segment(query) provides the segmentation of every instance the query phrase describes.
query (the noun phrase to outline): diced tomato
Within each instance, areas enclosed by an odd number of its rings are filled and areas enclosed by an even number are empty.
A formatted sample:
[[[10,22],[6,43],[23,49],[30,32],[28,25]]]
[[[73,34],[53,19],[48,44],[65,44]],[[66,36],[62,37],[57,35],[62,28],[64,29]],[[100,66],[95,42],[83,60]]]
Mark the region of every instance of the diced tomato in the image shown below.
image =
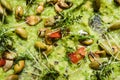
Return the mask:
[[[59,31],[54,32],[50,33],[49,37],[52,38],[61,38],[61,32]]]
[[[4,66],[6,62],[6,60],[1,58],[0,61],[0,67]]]
[[[86,53],[85,48],[86,47],[81,47],[74,53],[79,54],[84,57]]]
[[[77,62],[82,59],[82,56],[78,54],[72,53],[68,55],[69,58],[71,62],[77,64],[75,63],[79,63]]]
[[[82,59],[82,57],[83,59],[86,53],[85,48],[86,47],[80,47],[78,50],[73,53],[69,54],[68,56],[71,62],[77,64],[75,63],[79,63],[77,62]]]

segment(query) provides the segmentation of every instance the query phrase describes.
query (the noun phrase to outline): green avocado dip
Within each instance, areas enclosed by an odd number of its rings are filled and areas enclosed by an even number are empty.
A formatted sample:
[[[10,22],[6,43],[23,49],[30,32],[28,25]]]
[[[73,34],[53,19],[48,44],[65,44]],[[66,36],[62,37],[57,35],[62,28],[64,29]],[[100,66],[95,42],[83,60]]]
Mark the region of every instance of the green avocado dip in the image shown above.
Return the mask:
[[[119,41],[120,33],[120,0],[0,0],[0,80],[120,80],[120,40]]]

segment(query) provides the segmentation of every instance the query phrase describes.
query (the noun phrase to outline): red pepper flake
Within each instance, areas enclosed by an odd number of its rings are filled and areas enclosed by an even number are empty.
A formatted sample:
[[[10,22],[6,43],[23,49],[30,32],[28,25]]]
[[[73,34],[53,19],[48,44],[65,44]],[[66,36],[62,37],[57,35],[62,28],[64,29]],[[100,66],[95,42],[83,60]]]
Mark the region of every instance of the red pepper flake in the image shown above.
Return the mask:
[[[77,64],[75,63],[79,63],[77,62],[82,59],[82,56],[78,54],[72,53],[68,55],[71,62]]]
[[[86,53],[85,48],[86,47],[80,47],[76,52],[69,54],[68,55],[69,58],[71,62],[76,64],[77,62],[78,64],[79,60],[83,59]]]
[[[4,66],[6,62],[6,60],[1,58],[0,61],[0,67]]]
[[[84,57],[86,54],[85,47],[83,47],[85,46],[81,47],[74,53],[79,54]]]
[[[58,31],[52,32],[48,35],[50,38],[61,38],[61,33],[59,29]]]

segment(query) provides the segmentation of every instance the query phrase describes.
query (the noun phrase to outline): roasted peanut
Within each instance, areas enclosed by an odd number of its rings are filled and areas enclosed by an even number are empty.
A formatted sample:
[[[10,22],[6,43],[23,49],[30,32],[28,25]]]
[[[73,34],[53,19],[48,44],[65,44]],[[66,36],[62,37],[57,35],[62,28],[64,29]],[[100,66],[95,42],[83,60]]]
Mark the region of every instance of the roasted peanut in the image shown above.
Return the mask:
[[[101,57],[105,57],[106,55],[106,51],[104,50],[100,51],[96,51],[95,54],[97,54],[101,56]]]
[[[13,60],[17,57],[17,54],[13,52],[5,51],[2,55],[2,57],[6,59]]]
[[[36,13],[39,14],[43,12],[44,8],[44,3],[40,3],[36,10]]]
[[[31,26],[33,26],[37,24],[41,21],[41,18],[38,16],[32,15],[27,17],[26,16],[26,20],[25,18],[27,24]]]
[[[114,23],[107,29],[111,31],[113,30],[117,30],[120,29],[120,21],[118,21]]]
[[[96,70],[100,68],[100,64],[96,61],[93,61],[89,64],[90,68],[91,68]]]
[[[55,21],[54,17],[49,17],[51,18],[46,18],[44,24],[46,27],[51,26],[53,26],[55,22]]]
[[[19,76],[18,78],[18,75],[12,74],[13,75],[9,75],[5,80],[18,80]]]
[[[7,0],[0,0],[0,1],[3,7],[4,6],[7,10],[12,11],[12,8],[10,4]]]
[[[88,54],[88,56],[90,61],[94,61],[99,60],[99,55],[95,53],[92,53]]]
[[[27,39],[28,35],[26,30],[25,29],[21,27],[17,27],[15,31],[17,35],[19,35],[21,38],[26,39]]]
[[[19,62],[18,60],[18,63],[14,65],[14,72],[16,73],[20,73],[23,69],[25,65],[25,61],[24,60],[20,60]]]
[[[94,40],[93,42],[93,39],[90,39],[80,42],[85,45],[89,45],[93,44]]]
[[[56,12],[58,12],[59,13],[63,11],[62,7],[61,9],[58,2],[57,4],[56,2],[55,7]]]
[[[38,31],[38,36],[41,37],[45,37],[45,33],[47,29],[45,28],[43,28]]]
[[[43,50],[46,50],[47,49],[47,45],[42,42],[38,41],[36,42],[35,43],[35,48]]]
[[[6,71],[7,71],[11,68],[13,64],[13,60],[6,60],[6,64],[3,66],[3,70]]]
[[[16,10],[15,11],[15,16],[17,20],[18,18],[18,20],[22,19],[22,18],[24,11],[22,7],[23,6],[17,6]]]
[[[72,6],[72,3],[64,0],[59,0],[58,3],[61,8],[68,8]]]

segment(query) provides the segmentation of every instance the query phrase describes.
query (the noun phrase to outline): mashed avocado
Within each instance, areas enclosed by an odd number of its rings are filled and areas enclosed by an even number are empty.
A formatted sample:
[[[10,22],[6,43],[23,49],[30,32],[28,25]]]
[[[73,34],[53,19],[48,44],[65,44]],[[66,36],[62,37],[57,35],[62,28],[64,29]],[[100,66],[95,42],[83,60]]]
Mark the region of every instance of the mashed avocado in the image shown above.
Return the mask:
[[[119,60],[113,59],[113,54],[112,56],[108,55],[109,56],[100,58],[101,63],[99,64],[102,64],[101,69],[97,70],[91,69],[89,65],[91,62],[89,59],[88,55],[91,51],[94,52],[100,49],[98,44],[98,40],[102,41],[101,38],[102,33],[106,32],[107,30],[106,29],[114,23],[120,20],[119,15],[120,17],[120,6],[116,5],[118,4],[113,1],[115,0],[99,0],[100,2],[100,7],[98,12],[94,11],[94,7],[93,4],[95,0],[67,0],[73,4],[70,8],[64,10],[60,13],[59,13],[62,17],[62,19],[58,20],[58,22],[51,27],[47,27],[47,28],[52,29],[60,28],[63,32],[62,33],[64,34],[61,39],[57,39],[53,40],[55,41],[52,45],[52,49],[49,54],[50,55],[47,55],[43,52],[41,52],[45,50],[39,49],[37,50],[34,45],[36,41],[40,41],[44,43],[45,39],[42,37],[38,37],[38,32],[40,29],[45,27],[44,22],[45,24],[46,19],[55,16],[59,14],[58,13],[56,13],[54,6],[56,5],[52,4],[46,3],[46,0],[5,0],[10,3],[13,9],[13,12],[7,14],[9,15],[5,16],[5,20],[1,20],[0,23],[0,30],[2,30],[0,34],[2,34],[2,31],[8,33],[6,32],[11,32],[11,35],[9,35],[13,40],[12,39],[13,44],[12,47],[13,47],[12,51],[16,52],[18,54],[18,58],[16,58],[15,63],[20,60],[23,59],[25,60],[25,66],[21,73],[19,75],[19,80],[119,80],[120,78],[120,64]],[[72,63],[67,55],[76,51],[78,46],[82,46],[81,45],[86,47],[86,50],[87,54],[76,64]],[[26,25],[25,19],[26,17],[31,15],[36,15],[42,19],[40,22],[35,25],[31,26],[27,24]],[[114,31],[108,33],[114,38],[114,39],[107,39],[110,44],[113,44],[118,46],[120,45],[119,38],[114,37],[117,35],[119,36],[119,30]],[[16,21],[15,15],[15,11],[17,7],[18,6],[22,6],[24,11],[24,15],[20,21]],[[26,31],[28,35],[26,40],[21,38],[19,37],[21,36],[16,35],[15,30],[18,27],[23,27]],[[0,80],[5,80],[8,75],[13,74],[14,74],[14,68],[12,67],[9,71],[5,72],[3,70],[1,66],[0,68]],[[44,2],[45,3],[44,8],[45,6],[44,11],[40,14],[36,14],[36,8],[40,2]],[[85,39],[92,39],[95,41],[90,45],[84,45],[80,43],[80,39],[81,40]],[[81,30],[86,32],[90,35],[92,36],[89,37],[79,36]],[[2,57],[2,53],[5,46],[2,48],[0,47],[1,52],[0,54]],[[26,1],[31,1],[33,2],[26,5]],[[70,33],[71,34],[65,34],[67,33],[66,29],[69,29]],[[110,59],[112,64],[106,64],[110,62]],[[115,38],[117,40],[114,41]],[[48,44],[48,46],[50,45],[52,44]],[[3,17],[0,18],[3,19]],[[6,29],[5,31],[3,30]]]

